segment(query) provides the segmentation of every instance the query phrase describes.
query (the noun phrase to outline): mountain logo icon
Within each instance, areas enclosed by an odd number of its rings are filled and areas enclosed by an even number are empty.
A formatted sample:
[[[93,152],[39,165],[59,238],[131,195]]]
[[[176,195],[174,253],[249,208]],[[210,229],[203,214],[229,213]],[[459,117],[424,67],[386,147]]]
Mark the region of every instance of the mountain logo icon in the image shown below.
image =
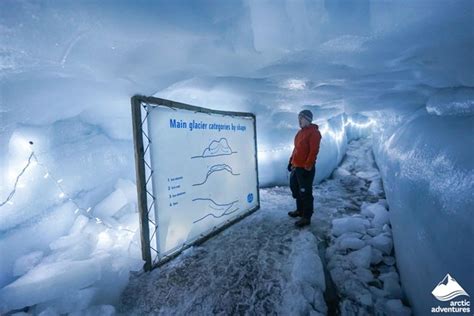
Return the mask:
[[[468,293],[464,290],[458,282],[448,273],[438,285],[433,289],[432,293],[434,297],[440,301],[448,301],[460,296],[464,295],[469,297]]]

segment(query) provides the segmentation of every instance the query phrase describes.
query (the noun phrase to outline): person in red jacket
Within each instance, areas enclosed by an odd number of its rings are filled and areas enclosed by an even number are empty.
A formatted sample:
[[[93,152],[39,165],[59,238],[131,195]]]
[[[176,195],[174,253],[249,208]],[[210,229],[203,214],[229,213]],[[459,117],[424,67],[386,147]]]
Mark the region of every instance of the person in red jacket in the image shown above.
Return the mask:
[[[314,200],[312,190],[313,181],[315,176],[315,163],[320,148],[321,134],[316,124],[312,124],[313,116],[312,112],[308,110],[302,110],[298,116],[300,129],[296,135],[294,141],[294,148],[288,164],[288,171],[290,171],[290,188],[292,192],[292,196],[296,199],[296,210],[288,213],[289,217],[303,217],[294,224],[298,227],[310,225],[314,207],[313,206]]]

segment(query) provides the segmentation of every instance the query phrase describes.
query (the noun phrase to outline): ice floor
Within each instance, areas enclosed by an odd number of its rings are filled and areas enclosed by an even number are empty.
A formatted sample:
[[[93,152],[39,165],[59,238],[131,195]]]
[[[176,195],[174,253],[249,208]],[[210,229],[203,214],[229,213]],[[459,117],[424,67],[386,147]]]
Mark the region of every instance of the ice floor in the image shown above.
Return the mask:
[[[288,187],[278,187],[261,190],[261,209],[198,247],[194,247],[173,261],[151,272],[134,276],[123,293],[118,312],[126,314],[208,314],[212,313],[225,314],[298,314],[302,315],[337,314],[348,315],[367,314],[410,315],[410,309],[402,304],[402,293],[394,258],[389,218],[379,173],[373,159],[370,138],[350,142],[345,159],[329,179],[315,186],[315,211],[310,228],[298,229],[294,227],[294,219],[288,217],[287,212],[294,209],[294,202]]]

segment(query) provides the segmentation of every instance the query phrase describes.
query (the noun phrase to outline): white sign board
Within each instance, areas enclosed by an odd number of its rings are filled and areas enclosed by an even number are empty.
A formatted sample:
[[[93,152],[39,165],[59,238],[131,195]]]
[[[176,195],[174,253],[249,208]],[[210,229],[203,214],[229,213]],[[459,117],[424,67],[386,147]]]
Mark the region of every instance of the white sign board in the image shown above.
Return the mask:
[[[205,113],[176,108],[158,106],[149,108],[149,113],[147,119],[148,135],[151,140],[150,147],[151,167],[153,171],[152,184],[155,201],[154,208],[157,227],[157,245],[160,258],[209,233],[214,229],[243,214],[259,207],[255,139],[255,116],[234,116],[225,114]]]

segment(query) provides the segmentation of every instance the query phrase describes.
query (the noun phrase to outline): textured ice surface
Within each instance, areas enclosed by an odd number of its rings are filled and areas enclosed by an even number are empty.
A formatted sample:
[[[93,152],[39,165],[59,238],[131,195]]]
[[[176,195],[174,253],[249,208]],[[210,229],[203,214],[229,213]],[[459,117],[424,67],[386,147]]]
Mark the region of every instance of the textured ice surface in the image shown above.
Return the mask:
[[[387,315],[402,316],[407,316],[411,315],[411,313],[410,309],[403,305],[403,303],[398,299],[391,299],[386,302],[384,311]]]
[[[49,314],[53,315],[74,312],[97,313],[93,310],[101,311],[99,305],[116,304],[119,296],[128,281],[129,271],[140,269],[142,265],[136,232],[138,227],[138,219],[134,206],[136,199],[131,192],[134,187],[129,181],[119,180],[116,185],[116,192],[120,192],[122,200],[119,204],[114,201],[102,202],[102,209],[108,210],[109,224],[105,225],[87,213],[83,214],[76,212],[77,208],[72,202],[68,202],[47,214],[36,223],[30,223],[8,232],[0,242],[2,253],[8,253],[12,256],[2,257],[1,261],[3,286],[0,290],[0,313],[33,305],[30,311],[34,314]],[[111,309],[105,306],[105,311]],[[112,222],[115,226],[109,226]]]
[[[41,264],[31,270],[25,275],[0,290],[0,310],[7,311],[33,305],[58,297],[69,291],[80,289],[91,285],[101,277],[101,269],[99,264],[96,259],[92,259],[81,261],[65,261],[48,264]]]
[[[347,256],[347,260],[348,260],[353,263],[355,267],[365,268],[369,268],[370,267],[371,259],[371,254],[372,254],[370,246],[365,246],[364,248],[354,251],[350,252]]]
[[[393,244],[392,238],[390,235],[384,234],[380,234],[376,236],[370,239],[369,239],[368,243],[370,244],[377,249],[381,251],[385,254],[390,254],[392,250]]]
[[[124,206],[127,204],[127,199],[125,195],[121,189],[117,189],[109,195],[107,197],[94,207],[93,214],[100,218],[104,218],[113,216],[117,212]]]
[[[343,234],[348,232],[352,232],[365,233],[367,228],[370,224],[368,220],[362,218],[356,217],[344,217],[346,218],[335,219],[332,224],[332,232],[335,236],[339,236]]]
[[[367,211],[373,214],[373,217],[372,224],[374,227],[378,227],[382,228],[384,225],[389,223],[389,213],[385,207],[379,203],[373,203],[375,204],[365,205]],[[364,210],[361,211],[364,212]]]
[[[443,116],[451,115],[456,116],[467,116],[474,115],[474,88],[470,87],[461,87],[457,88],[448,88],[442,89],[431,96],[427,103],[426,108],[428,113]]]
[[[33,252],[28,254],[20,257],[16,260],[13,269],[13,275],[15,276],[19,276],[24,274],[31,269],[40,262],[43,256],[43,252],[41,251],[35,251]]]
[[[74,205],[68,203],[53,209],[50,214],[45,216],[37,222],[33,222],[3,234],[0,240],[0,253],[9,255],[7,256],[2,256],[2,260],[0,260],[0,288],[13,281],[13,269],[16,260],[22,256],[30,254],[36,251],[45,251],[48,247],[49,243],[67,233],[74,220]]]
[[[474,185],[474,161],[471,156],[474,146],[474,139],[467,135],[472,135],[474,123],[474,116],[431,115],[422,109],[408,118],[404,124],[391,125],[388,121],[380,139],[376,139],[375,154],[380,167],[390,211],[394,245],[401,279],[415,312],[421,314],[425,310],[438,303],[427,289],[432,290],[449,271],[468,293],[474,292],[474,277],[471,271],[474,264],[474,257],[471,250],[474,233],[472,222],[472,212]],[[375,237],[372,242],[383,248],[390,249],[389,241],[384,237]],[[425,273],[419,273],[421,268]]]
[[[341,239],[338,246],[341,250],[347,249],[351,249],[356,250],[361,248],[365,246],[365,242],[357,238],[351,237]]]

